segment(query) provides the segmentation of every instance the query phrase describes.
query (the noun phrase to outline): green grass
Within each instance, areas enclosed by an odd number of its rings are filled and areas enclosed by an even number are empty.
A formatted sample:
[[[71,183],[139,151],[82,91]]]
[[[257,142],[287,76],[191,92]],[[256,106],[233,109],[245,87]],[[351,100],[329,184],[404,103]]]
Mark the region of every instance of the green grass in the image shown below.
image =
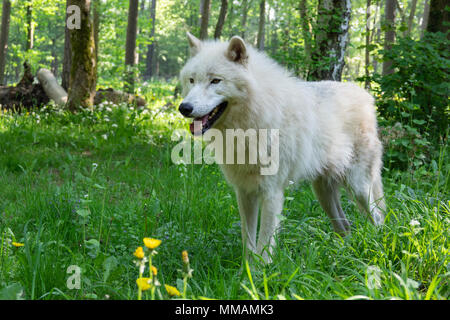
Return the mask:
[[[359,213],[353,203],[344,198],[343,206],[353,224],[351,236],[343,239],[334,234],[309,185],[301,184],[286,191],[282,227],[272,265],[262,265],[254,258],[246,269],[241,256],[240,222],[235,197],[216,165],[174,165],[170,158],[172,147],[176,144],[169,139],[174,129],[187,126],[177,113],[171,96],[173,85],[157,84],[145,94],[152,102],[149,111],[130,110],[125,106],[104,105],[93,112],[74,114],[58,111],[51,108],[22,115],[3,114],[0,118],[0,298],[51,299],[137,299],[136,278],[139,273],[132,254],[146,236],[163,240],[153,261],[158,268],[159,281],[182,288],[181,273],[181,250],[188,250],[193,271],[187,290],[188,298],[247,299],[343,299],[354,298],[377,299],[447,299],[449,295],[450,260],[448,255],[449,217],[449,164],[446,146],[433,164],[411,174],[387,170],[383,173],[388,207],[386,225],[376,229]],[[72,290],[67,288],[67,267],[77,264],[82,270],[80,290]],[[24,247],[16,248],[11,245],[12,241],[24,243]]]

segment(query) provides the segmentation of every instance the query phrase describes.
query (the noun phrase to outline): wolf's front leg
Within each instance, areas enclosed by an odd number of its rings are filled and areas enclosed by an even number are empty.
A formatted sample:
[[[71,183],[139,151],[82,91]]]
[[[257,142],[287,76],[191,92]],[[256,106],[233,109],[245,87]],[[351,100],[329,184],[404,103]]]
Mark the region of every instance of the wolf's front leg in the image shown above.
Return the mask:
[[[256,237],[258,218],[258,212],[259,208],[258,197],[255,192],[247,192],[241,189],[236,188],[236,192],[240,216],[241,218],[241,226],[244,255],[247,259],[248,251],[256,252]]]
[[[262,255],[263,259],[268,263],[272,262],[271,261],[271,256],[272,252],[275,242],[275,237],[278,230],[280,220],[279,216],[281,213],[283,208],[284,198],[283,190],[277,190],[270,193],[265,193],[262,197],[262,205],[260,227],[259,235],[258,237],[257,252]]]

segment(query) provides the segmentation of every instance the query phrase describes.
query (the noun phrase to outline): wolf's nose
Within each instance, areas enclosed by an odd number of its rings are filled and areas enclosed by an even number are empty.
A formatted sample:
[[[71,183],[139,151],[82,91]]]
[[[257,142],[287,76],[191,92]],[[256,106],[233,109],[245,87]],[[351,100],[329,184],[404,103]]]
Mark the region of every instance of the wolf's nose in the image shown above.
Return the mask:
[[[188,116],[192,113],[193,110],[193,106],[191,104],[187,103],[181,103],[180,107],[179,105],[179,110],[182,115],[187,117]]]

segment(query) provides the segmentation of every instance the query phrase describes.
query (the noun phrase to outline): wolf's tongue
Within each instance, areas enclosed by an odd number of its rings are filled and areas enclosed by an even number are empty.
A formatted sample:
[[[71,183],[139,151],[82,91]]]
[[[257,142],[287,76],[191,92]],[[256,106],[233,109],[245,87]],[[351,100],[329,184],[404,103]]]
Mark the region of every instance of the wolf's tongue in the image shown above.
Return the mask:
[[[196,118],[190,125],[190,130],[192,134],[197,135],[202,134],[202,130],[203,128],[206,124],[208,120],[209,114],[208,114],[200,118]],[[195,122],[201,122],[201,125],[197,124],[197,126],[194,125]],[[196,130],[198,131],[195,131]]]

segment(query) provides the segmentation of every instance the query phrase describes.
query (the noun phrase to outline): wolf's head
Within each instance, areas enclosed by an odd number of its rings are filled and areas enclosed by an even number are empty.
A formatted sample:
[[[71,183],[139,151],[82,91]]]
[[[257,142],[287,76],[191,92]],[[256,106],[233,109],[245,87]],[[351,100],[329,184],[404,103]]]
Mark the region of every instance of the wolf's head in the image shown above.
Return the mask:
[[[242,104],[247,95],[247,73],[248,51],[244,40],[236,36],[226,43],[214,41],[201,41],[189,33],[187,33],[191,57],[181,72],[180,77],[184,99],[179,108],[182,115],[186,117],[193,118],[197,125],[191,124],[190,131],[196,135],[203,134],[210,128],[219,126],[229,114],[233,107]]]

